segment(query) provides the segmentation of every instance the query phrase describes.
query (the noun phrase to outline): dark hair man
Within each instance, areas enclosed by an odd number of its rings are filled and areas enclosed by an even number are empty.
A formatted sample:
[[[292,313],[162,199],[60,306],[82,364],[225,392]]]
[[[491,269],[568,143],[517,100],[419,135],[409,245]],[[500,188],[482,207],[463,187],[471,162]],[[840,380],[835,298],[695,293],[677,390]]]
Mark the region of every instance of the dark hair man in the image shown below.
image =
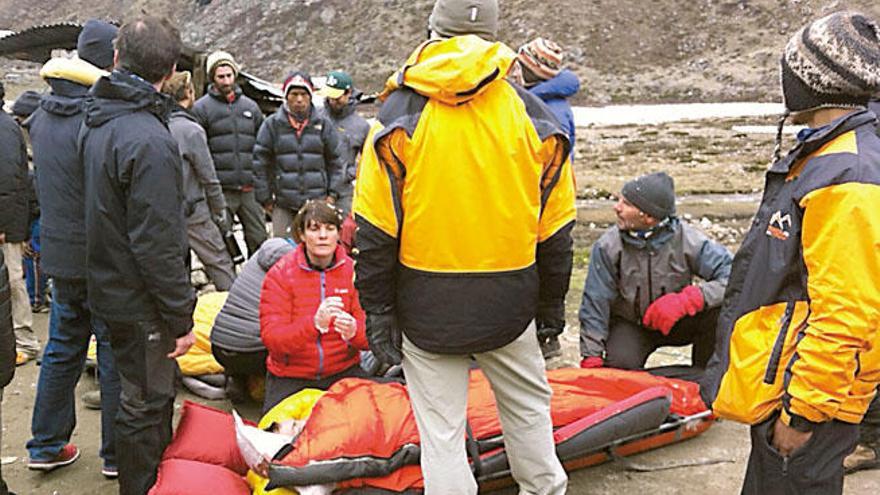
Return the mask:
[[[495,40],[499,8],[496,0],[438,0],[429,21],[431,39],[416,49],[399,72],[388,79],[378,123],[370,132],[358,172],[354,207],[358,228],[357,290],[368,316],[367,329],[371,350],[383,363],[402,363],[421,442],[421,462],[426,495],[442,493],[475,494],[478,488],[468,464],[465,443],[468,372],[473,358],[493,385],[512,471],[522,493],[563,494],[568,480],[555,454],[549,410],[550,392],[535,326],[564,319],[564,300],[572,265],[572,230],[575,218],[573,171],[569,160],[570,142],[545,103],[505,78],[517,54]],[[472,215],[458,215],[453,212],[480,212]]]
[[[263,122],[263,115],[256,102],[244,95],[235,81],[241,68],[228,52],[218,51],[209,55],[206,64],[211,83],[206,94],[197,100],[193,106],[192,112],[207,134],[208,143],[218,178],[222,187],[227,206],[232,216],[237,216],[242,225],[249,256],[253,254],[267,237],[264,216],[254,196],[253,151],[256,136]]]
[[[297,211],[310,199],[318,199],[333,202],[338,198],[342,181],[343,163],[340,154],[339,135],[334,126],[327,118],[316,110],[312,102],[314,88],[311,78],[303,72],[293,72],[285,78],[283,87],[285,102],[275,113],[266,119],[260,129],[254,149],[254,167],[257,201],[272,215],[273,233],[275,237],[292,237],[291,226]]]
[[[675,215],[675,192],[672,178],[662,172],[641,176],[625,184],[614,207],[618,224],[608,229],[593,246],[579,314],[581,328],[580,347],[583,369],[606,366],[627,369],[642,369],[649,355],[660,346],[693,344],[692,368],[682,371],[681,378],[696,379],[703,372],[714,348],[717,319],[731,267],[732,257],[728,250],[696,229],[680,221]],[[694,284],[695,277],[702,279],[702,283]]]
[[[45,63],[40,72],[52,91],[40,101],[40,107],[27,122],[32,144],[39,196],[41,200],[41,262],[45,271],[53,277],[52,317],[49,321],[49,337],[40,368],[31,426],[32,437],[27,443],[29,469],[49,471],[75,462],[80,452],[70,441],[76,423],[74,391],[84,365],[91,334],[96,336],[100,387],[102,474],[112,478],[118,474],[114,428],[120,390],[120,383],[111,348],[107,323],[94,313],[87,290],[84,165],[77,154],[78,136],[85,117],[84,103],[90,86],[113,67],[113,44],[118,28],[106,22],[93,19],[86,22],[78,38],[77,59],[55,58]]]
[[[880,27],[874,20],[855,12],[838,12],[810,23],[791,37],[781,57],[781,84],[786,113],[780,120],[776,158],[768,172],[762,202],[734,262],[719,321],[717,347],[700,389],[716,415],[750,424],[752,447],[742,493],[747,494],[840,494],[843,489],[843,459],[857,444],[858,428],[880,380],[880,348],[877,344],[880,291],[880,140],[875,132],[876,115],[865,108],[869,98],[880,90]],[[794,123],[806,125],[792,150],[784,157],[779,155],[782,127],[789,113]]]
[[[174,72],[181,45],[179,33],[166,19],[143,17],[122,25],[116,38],[115,69],[92,86],[86,105],[86,116],[80,139],[80,155],[85,167],[85,198],[87,273],[90,307],[108,323],[111,343],[123,387],[116,427],[120,492],[124,494],[145,494],[155,482],[157,468],[164,450],[171,437],[176,357],[185,353],[196,339],[191,331],[194,295],[185,261],[187,250],[180,158],[177,145],[166,126],[172,102],[158,90]]]
[[[342,71],[332,71],[327,74],[325,85],[320,91],[321,95],[325,97],[324,106],[324,114],[339,132],[342,158],[343,162],[342,181],[336,206],[347,215],[351,211],[353,191],[352,183],[355,179],[358,159],[370,128],[368,122],[356,112],[357,103],[353,81],[350,75]]]

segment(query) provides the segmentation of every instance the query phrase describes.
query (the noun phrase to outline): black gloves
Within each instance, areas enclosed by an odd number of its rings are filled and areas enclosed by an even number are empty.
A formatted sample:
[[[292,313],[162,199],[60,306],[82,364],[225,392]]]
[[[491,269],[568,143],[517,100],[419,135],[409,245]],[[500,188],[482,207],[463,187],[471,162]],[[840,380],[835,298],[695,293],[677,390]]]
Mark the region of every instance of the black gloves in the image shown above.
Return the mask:
[[[536,322],[537,330],[537,335],[539,343],[542,343],[559,336],[564,330],[564,321],[539,321]]]
[[[391,366],[399,365],[402,360],[401,348],[402,336],[401,331],[398,326],[393,311],[383,313],[368,313],[366,323],[366,333],[370,348],[377,359],[384,364]]]
[[[232,230],[232,224],[231,219],[226,209],[223,209],[218,213],[213,216],[213,221],[218,227],[222,235],[225,235]]]

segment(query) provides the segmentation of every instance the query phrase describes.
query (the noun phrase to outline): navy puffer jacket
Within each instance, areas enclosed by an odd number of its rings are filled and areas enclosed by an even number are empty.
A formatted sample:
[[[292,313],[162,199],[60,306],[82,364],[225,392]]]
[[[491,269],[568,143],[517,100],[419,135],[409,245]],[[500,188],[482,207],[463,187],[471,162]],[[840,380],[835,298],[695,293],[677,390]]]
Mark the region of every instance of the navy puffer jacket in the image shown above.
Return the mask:
[[[344,173],[339,147],[339,135],[332,123],[312,106],[309,120],[299,137],[290,124],[286,110],[282,105],[276,113],[266,119],[259,132],[254,150],[254,164],[256,199],[261,204],[273,203],[277,206],[296,211],[309,199],[320,199],[330,195],[338,198]]]

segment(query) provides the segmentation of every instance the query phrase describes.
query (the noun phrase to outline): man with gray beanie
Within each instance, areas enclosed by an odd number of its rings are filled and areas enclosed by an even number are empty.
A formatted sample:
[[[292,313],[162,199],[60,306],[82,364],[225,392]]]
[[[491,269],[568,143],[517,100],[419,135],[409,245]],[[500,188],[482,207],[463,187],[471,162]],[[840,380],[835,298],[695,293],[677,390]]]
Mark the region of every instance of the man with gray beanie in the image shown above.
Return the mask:
[[[74,391],[83,368],[90,337],[96,336],[100,393],[97,404],[101,407],[101,444],[100,455],[103,459],[102,474],[113,479],[117,474],[114,422],[119,403],[120,383],[111,347],[107,323],[91,311],[93,306],[87,293],[84,166],[77,151],[77,138],[85,117],[84,105],[90,87],[113,66],[113,42],[117,33],[116,26],[93,18],[86,22],[78,38],[77,59],[53,58],[42,67],[40,74],[52,90],[40,100],[40,106],[26,123],[31,139],[39,197],[41,201],[41,261],[43,270],[53,277],[53,293],[47,343],[40,369],[31,424],[32,437],[27,443],[29,469],[48,471],[71,464],[79,457],[80,451],[70,440],[76,424]]]
[[[880,91],[880,27],[874,20],[855,12],[838,12],[810,23],[795,34],[784,48],[781,63],[782,92],[786,110],[793,122],[807,125],[788,154],[780,157],[768,169],[762,201],[734,262],[732,276],[719,319],[717,348],[701,384],[701,393],[716,415],[751,425],[752,448],[742,492],[746,494],[842,494],[845,457],[856,447],[859,425],[880,381],[880,255],[880,140],[875,132],[876,115],[865,108],[870,97]]]
[[[375,356],[388,365],[402,363],[421,443],[420,459],[426,494],[476,494],[477,488],[466,455],[467,395],[470,364],[475,361],[493,386],[512,474],[522,494],[565,494],[567,478],[555,453],[549,407],[551,394],[537,337],[539,328],[561,328],[564,323],[564,299],[571,271],[575,194],[568,136],[543,102],[506,78],[517,54],[508,47],[495,41],[499,7],[495,0],[438,0],[429,21],[430,39],[417,48],[398,72],[389,78],[381,97],[383,105],[362,152],[356,184],[354,212],[358,228],[358,258],[355,282],[363,308],[367,311],[367,336]]]
[[[216,51],[207,56],[206,67],[211,83],[206,94],[197,100],[193,106],[192,113],[205,130],[216,172],[228,207],[213,219],[223,233],[231,227],[232,218],[237,216],[242,225],[249,257],[254,254],[267,237],[264,215],[255,197],[255,187],[253,167],[253,153],[257,134],[263,122],[263,114],[255,101],[245,95],[235,81],[241,69],[232,55],[224,51]]]
[[[579,314],[580,330],[581,368],[609,367],[642,370],[649,355],[661,346],[693,345],[691,369],[657,369],[656,373],[673,374],[679,378],[696,379],[703,372],[713,351],[717,318],[731,268],[732,257],[728,250],[698,230],[680,221],[675,215],[675,198],[673,178],[662,172],[641,176],[625,184],[614,207],[618,224],[608,229],[593,246]],[[695,284],[695,276],[702,280]]]

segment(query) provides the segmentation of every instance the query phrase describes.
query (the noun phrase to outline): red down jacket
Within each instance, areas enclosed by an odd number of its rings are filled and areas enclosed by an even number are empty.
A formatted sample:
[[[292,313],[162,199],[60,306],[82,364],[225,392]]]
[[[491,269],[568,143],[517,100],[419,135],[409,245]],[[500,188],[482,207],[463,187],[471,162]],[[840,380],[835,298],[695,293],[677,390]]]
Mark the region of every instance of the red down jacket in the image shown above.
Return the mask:
[[[322,271],[311,268],[306,259],[302,243],[295,250],[285,255],[269,270],[263,283],[260,304],[261,338],[268,351],[267,368],[274,376],[317,379],[339,373],[359,363],[359,351],[368,348],[365,332],[365,315],[360,305],[353,283],[353,260],[347,256],[342,246],[337,247],[334,265]],[[358,324],[357,334],[347,343],[333,330],[323,335],[314,326],[314,316],[323,299],[333,296],[341,297],[344,304],[344,310],[354,316]]]
[[[419,438],[405,386],[398,384],[380,384],[360,379],[343,379],[332,386],[317,402],[304,429],[296,440],[293,450],[282,459],[277,471],[285,471],[285,467],[294,467],[302,474],[308,473],[309,484],[336,481],[340,489],[366,486],[399,492],[413,488],[422,488],[422,478],[417,458]],[[604,368],[587,370],[570,368],[547,371],[548,379],[553,391],[551,402],[551,417],[558,436],[565,432],[563,428],[610,406],[617,406],[649,389],[663,388],[671,399],[668,413],[687,417],[706,411],[696,383],[652,376],[646,373]],[[473,371],[470,378],[468,408],[468,422],[476,439],[488,439],[502,433],[491,388],[482,371]],[[366,478],[363,473],[371,472],[379,464],[384,464],[392,474],[381,477]],[[557,444],[564,439],[556,437]]]

